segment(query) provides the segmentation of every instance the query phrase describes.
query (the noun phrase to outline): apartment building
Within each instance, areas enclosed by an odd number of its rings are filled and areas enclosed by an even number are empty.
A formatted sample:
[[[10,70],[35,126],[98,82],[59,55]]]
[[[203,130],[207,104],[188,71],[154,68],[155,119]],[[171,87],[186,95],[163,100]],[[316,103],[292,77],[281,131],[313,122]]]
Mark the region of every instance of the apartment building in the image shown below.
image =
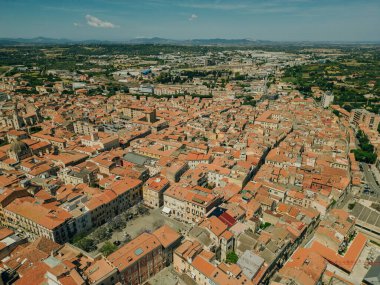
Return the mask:
[[[223,262],[216,266],[215,259],[215,255],[211,252],[203,249],[200,243],[195,241],[185,240],[175,251],[173,259],[173,268],[180,274],[185,274],[189,276],[194,283],[204,285],[210,284],[221,285],[253,285],[254,283],[247,277],[239,266],[235,264],[227,264]]]
[[[120,272],[120,280],[122,284],[136,285],[144,283],[148,279],[152,277],[164,268],[164,263],[162,246],[157,237],[152,234],[146,233],[142,234],[113,253],[107,258]]]
[[[95,226],[99,226],[105,223],[117,215],[135,205],[142,200],[142,186],[143,184],[141,180],[126,177],[121,180],[118,180],[114,182],[104,191],[91,197],[91,198],[88,202],[84,203],[91,213],[92,223]]]
[[[104,131],[104,128],[100,126],[97,126],[88,122],[84,121],[77,121],[73,123],[74,132],[77,134],[86,135],[88,136],[96,132]]]
[[[161,175],[150,178],[143,187],[143,200],[145,205],[151,208],[157,208],[161,207],[164,203],[163,194],[166,189],[169,188],[170,184],[168,179]]]
[[[175,185],[167,189],[164,193],[164,203],[165,211],[170,215],[182,221],[189,223],[197,223],[207,216],[210,211],[219,204],[221,203],[221,196],[212,194],[212,190],[207,189],[199,186],[189,187],[183,187],[179,185]]]
[[[81,138],[81,143],[85,146],[94,148],[98,151],[106,151],[119,146],[119,140],[117,136],[110,134],[109,134],[102,132],[95,132]]]
[[[70,214],[65,210],[53,205],[45,205],[37,203],[32,198],[28,197],[26,198],[21,198],[17,199],[4,208],[4,217],[7,223],[10,227],[25,233],[32,239],[42,236],[58,243],[64,243],[69,241],[69,239],[77,233],[76,223],[71,214]]]
[[[362,125],[372,130],[377,130],[378,126],[380,122],[380,115],[373,113],[370,112],[364,109],[354,109],[351,111],[350,122],[351,123],[357,126]]]
[[[207,164],[211,163],[212,157],[210,154],[206,154],[193,152],[186,155],[185,159],[187,161],[190,168],[190,169],[194,169],[200,164]]]

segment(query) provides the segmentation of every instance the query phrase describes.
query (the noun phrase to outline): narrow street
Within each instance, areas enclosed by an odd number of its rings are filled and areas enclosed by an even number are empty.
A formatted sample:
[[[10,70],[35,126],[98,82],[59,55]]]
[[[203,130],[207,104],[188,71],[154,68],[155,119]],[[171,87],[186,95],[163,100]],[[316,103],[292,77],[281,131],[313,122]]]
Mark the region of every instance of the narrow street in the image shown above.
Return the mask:
[[[370,189],[374,191],[377,197],[380,197],[380,187],[376,182],[375,178],[371,170],[368,165],[369,164],[363,163],[362,162],[363,168],[363,170],[365,178]]]

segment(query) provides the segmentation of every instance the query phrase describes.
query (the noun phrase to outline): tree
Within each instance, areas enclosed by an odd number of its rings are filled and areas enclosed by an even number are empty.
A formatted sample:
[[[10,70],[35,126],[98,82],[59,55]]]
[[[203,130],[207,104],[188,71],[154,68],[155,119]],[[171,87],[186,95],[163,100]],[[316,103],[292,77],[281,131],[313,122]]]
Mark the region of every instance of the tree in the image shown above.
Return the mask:
[[[226,263],[230,263],[231,265],[231,263],[236,264],[239,258],[237,254],[233,251],[232,251],[228,253],[227,252],[226,259]]]
[[[142,205],[139,205],[138,208],[138,212],[140,215],[144,215],[149,213],[149,209]]]
[[[110,232],[107,228],[103,227],[99,227],[101,228],[96,229],[93,234],[94,238],[101,241],[102,240],[104,240],[110,237],[111,235],[111,230]]]
[[[338,112],[340,111],[334,110],[333,109],[333,113],[338,117],[341,117],[340,113]]]
[[[127,233],[125,233],[124,236],[124,242],[127,243],[131,241],[132,239],[132,237]]]
[[[133,219],[133,213],[129,210],[127,210],[127,211],[123,213],[123,217],[125,221],[128,221]]]
[[[260,225],[260,229],[264,230],[264,229],[268,228],[271,224],[272,223],[266,222],[261,224]]]
[[[113,230],[118,230],[118,231],[122,229],[123,228],[125,228],[126,224],[125,220],[120,217],[121,216],[116,216],[109,224],[110,228]]]
[[[364,151],[360,149],[355,149],[357,150],[354,150],[355,159],[360,162],[363,162],[371,164],[375,163],[377,157],[375,153],[371,153]]]
[[[85,251],[89,252],[95,250],[96,248],[95,242],[94,240],[90,238],[85,237],[83,238],[78,240],[73,244],[76,246],[80,248]]]
[[[117,250],[117,246],[115,245],[109,241],[108,241],[103,244],[103,245],[99,250],[103,255],[107,256],[111,254],[112,253]]]
[[[374,147],[370,142],[368,138],[364,132],[362,131],[358,131],[356,135],[357,140],[358,138],[359,144],[359,149],[354,150],[355,159],[358,161],[373,164],[371,163],[375,163],[377,156],[375,152],[374,154]]]

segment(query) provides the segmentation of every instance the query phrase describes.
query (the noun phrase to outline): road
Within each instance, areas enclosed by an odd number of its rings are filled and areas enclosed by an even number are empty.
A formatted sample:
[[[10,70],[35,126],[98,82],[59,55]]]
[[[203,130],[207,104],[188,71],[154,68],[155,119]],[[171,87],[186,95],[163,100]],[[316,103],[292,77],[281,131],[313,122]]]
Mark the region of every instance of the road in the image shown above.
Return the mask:
[[[340,209],[348,210],[348,208],[347,208],[349,203],[352,202],[350,203],[354,202],[354,198],[352,194],[350,193],[351,191],[348,193],[347,193],[345,197],[335,205],[335,208]]]
[[[369,164],[363,163],[362,164],[365,178],[367,182],[367,183],[371,190],[376,191],[374,192],[378,195],[376,196],[380,196],[380,188],[378,184],[377,184],[373,174],[368,165]]]

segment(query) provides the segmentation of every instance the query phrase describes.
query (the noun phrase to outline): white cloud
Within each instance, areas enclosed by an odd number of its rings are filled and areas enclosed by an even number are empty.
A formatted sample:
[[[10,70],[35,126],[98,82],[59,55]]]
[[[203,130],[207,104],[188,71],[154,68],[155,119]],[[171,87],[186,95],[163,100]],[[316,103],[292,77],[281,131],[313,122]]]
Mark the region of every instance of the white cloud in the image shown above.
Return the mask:
[[[193,21],[197,19],[199,17],[195,14],[192,14],[189,18],[188,20],[191,21]]]
[[[118,27],[118,26],[110,22],[106,21],[104,21],[98,18],[91,15],[86,15],[85,17],[87,21],[87,24],[90,26],[98,28],[114,28]]]
[[[76,27],[81,27],[82,25],[82,24],[75,22],[72,24]]]

